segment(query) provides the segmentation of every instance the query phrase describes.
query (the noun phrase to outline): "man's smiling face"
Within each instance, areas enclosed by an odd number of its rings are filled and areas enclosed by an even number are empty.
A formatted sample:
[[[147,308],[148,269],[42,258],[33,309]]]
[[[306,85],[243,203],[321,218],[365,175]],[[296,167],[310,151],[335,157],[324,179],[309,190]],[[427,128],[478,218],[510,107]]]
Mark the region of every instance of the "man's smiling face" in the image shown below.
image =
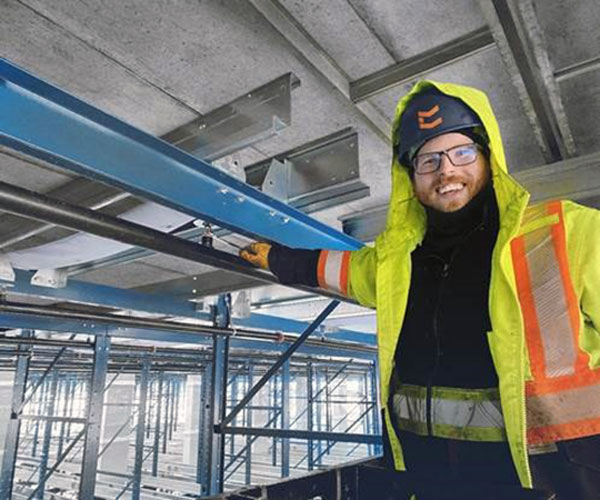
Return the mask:
[[[454,166],[446,155],[442,155],[440,167],[436,171],[422,175],[415,173],[413,177],[413,187],[417,197],[422,204],[442,212],[454,212],[464,207],[483,187],[487,183],[489,176],[489,169],[487,161],[482,153],[478,152],[476,160],[472,163],[462,166]],[[469,137],[455,132],[451,132],[433,138],[426,142],[419,151],[419,155],[444,151],[456,146],[474,143]]]

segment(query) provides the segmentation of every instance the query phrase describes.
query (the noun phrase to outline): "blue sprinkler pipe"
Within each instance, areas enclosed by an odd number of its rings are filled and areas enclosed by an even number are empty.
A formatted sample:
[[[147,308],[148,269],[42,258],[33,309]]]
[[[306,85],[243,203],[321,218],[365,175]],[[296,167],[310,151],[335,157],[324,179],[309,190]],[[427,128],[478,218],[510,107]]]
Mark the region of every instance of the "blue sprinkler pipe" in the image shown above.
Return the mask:
[[[362,247],[361,242],[330,227],[236,179],[158,138],[142,131],[45,82],[4,59],[0,58],[0,144],[27,154],[89,178],[95,179],[252,238],[276,242],[292,247],[352,250]]]

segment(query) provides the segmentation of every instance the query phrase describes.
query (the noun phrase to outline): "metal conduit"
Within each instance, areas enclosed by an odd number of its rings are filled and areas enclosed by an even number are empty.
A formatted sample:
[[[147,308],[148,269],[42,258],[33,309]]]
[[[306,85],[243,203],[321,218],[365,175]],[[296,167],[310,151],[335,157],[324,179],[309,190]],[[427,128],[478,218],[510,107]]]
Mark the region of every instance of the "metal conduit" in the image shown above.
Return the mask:
[[[13,214],[61,226],[72,230],[85,232],[131,245],[145,248],[161,253],[208,265],[228,271],[251,277],[266,283],[281,284],[274,275],[256,268],[237,256],[189,241],[134,223],[62,201],[0,181],[0,209]],[[341,300],[351,301],[320,289],[298,286],[292,287]]]
[[[9,302],[0,302],[0,312],[19,314],[31,314],[48,317],[75,320],[96,321],[120,326],[149,328],[172,331],[182,331],[210,336],[217,334],[229,336],[234,335],[238,338],[243,338],[276,341],[279,335],[261,331],[239,328],[222,328],[205,325],[191,325],[186,323],[140,318],[130,318],[108,314],[83,312],[64,309],[58,310],[50,306],[39,306]],[[375,347],[318,339],[320,340],[306,340],[305,344],[334,348],[338,347],[346,349],[350,347],[354,350],[360,351],[375,352]],[[299,336],[283,335],[283,341],[294,342]]]

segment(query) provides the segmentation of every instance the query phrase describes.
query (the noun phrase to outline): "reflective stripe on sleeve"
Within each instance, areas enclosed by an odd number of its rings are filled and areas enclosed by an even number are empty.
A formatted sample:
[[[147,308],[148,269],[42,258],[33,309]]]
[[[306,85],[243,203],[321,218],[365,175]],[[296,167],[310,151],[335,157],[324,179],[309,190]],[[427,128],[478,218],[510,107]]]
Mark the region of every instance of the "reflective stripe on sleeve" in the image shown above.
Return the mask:
[[[350,251],[337,251],[323,250],[320,252],[317,269],[317,275],[319,286],[324,289],[331,290],[346,296],[348,292],[349,263],[350,259]]]

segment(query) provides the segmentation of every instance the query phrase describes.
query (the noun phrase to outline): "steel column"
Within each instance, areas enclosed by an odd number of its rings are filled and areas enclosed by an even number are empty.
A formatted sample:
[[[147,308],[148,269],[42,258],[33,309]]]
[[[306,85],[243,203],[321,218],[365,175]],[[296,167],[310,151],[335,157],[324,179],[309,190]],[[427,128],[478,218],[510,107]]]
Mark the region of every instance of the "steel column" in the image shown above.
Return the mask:
[[[380,408],[378,396],[378,370],[377,363],[373,362],[370,369],[371,381],[371,396],[373,403],[373,424],[372,433],[378,435],[381,433],[380,420]],[[376,444],[374,450],[376,455],[380,455],[383,452],[381,444]]]
[[[168,436],[170,408],[170,400],[172,396],[171,391],[171,381],[167,376],[166,381],[166,396],[164,399],[165,403],[164,414],[163,430],[162,443],[162,453],[165,454],[167,453],[167,446]]]
[[[280,419],[281,411],[278,405],[279,398],[278,397],[278,376],[276,373],[272,378],[269,383],[270,389],[269,391],[270,397],[271,416],[274,422],[274,427],[277,428]],[[274,468],[277,464],[277,438],[273,436],[273,441],[271,447],[271,455],[272,465]]]
[[[322,406],[320,398],[319,400],[314,400],[313,402],[316,406],[316,422],[315,422],[318,433],[322,433],[323,429],[322,424]],[[321,439],[318,439],[316,444],[317,452],[316,462],[318,465],[322,465],[322,443]],[[321,384],[321,374],[319,369],[315,367],[314,379],[315,377],[316,387],[317,393],[320,393],[322,389]]]
[[[201,377],[201,395],[200,399],[202,406],[199,413],[198,430],[198,450],[196,464],[196,482],[200,484],[202,493],[207,490],[204,485],[208,483],[209,472],[207,467],[208,463],[209,440],[211,439],[211,430],[209,424],[209,413],[212,409],[210,397],[212,392],[210,375],[212,371],[212,361],[206,365]]]
[[[213,350],[214,362],[212,363],[211,378],[210,409],[208,414],[209,420],[207,425],[210,436],[203,466],[208,471],[206,483],[202,485],[204,494],[213,495],[222,492],[223,468],[223,451],[224,435],[215,431],[216,423],[224,416],[225,408],[225,401],[224,392],[226,388],[227,361],[229,341],[228,337],[215,335],[213,343]]]
[[[11,494],[18,448],[21,422],[19,415],[19,410],[24,399],[27,382],[30,358],[31,345],[19,345],[17,349],[17,355],[11,403],[11,407],[10,420],[8,421],[5,440],[0,478],[0,498],[10,498]],[[33,332],[26,330],[21,332],[21,337],[30,338],[33,334]]]
[[[88,422],[86,427],[79,494],[79,500],[94,500],[97,466],[104,395],[104,389],[108,364],[110,345],[110,338],[106,335],[98,335],[95,340],[95,345],[92,377],[91,381],[87,416]]]
[[[246,436],[246,444],[245,467],[245,474],[246,484],[251,484],[252,458],[252,436]],[[249,391],[253,384],[253,366],[249,364],[248,369],[246,390]],[[245,426],[252,427],[253,423],[253,416],[251,407],[246,407],[246,413]]]
[[[290,426],[290,363],[288,359],[284,364],[282,368],[281,381],[282,379],[281,396],[281,402],[282,428],[287,430]],[[285,437],[282,440],[282,463],[281,467],[282,473],[282,477],[288,477],[290,472],[290,439]]]
[[[186,378],[182,379],[178,379],[176,386],[176,400],[174,408],[174,422],[173,426],[176,433],[177,431],[179,420],[179,415],[180,397],[183,387],[183,391],[185,394],[185,388]]]
[[[231,392],[229,400],[231,405],[235,405],[237,401],[238,397],[238,376],[237,372],[230,382],[231,384]],[[232,457],[235,452],[235,439],[232,435],[229,443],[230,447],[230,451],[229,452]],[[233,425],[236,425],[237,417],[233,420]]]
[[[62,377],[60,385],[60,389],[58,399],[61,404],[61,410],[62,416],[68,418],[67,411],[69,399],[70,385],[70,379],[67,377]],[[59,458],[62,454],[64,443],[65,432],[67,421],[63,421],[60,426],[59,438],[58,443],[57,453],[56,454]]]
[[[170,378],[170,388],[171,386],[170,395],[170,402],[169,427],[169,431],[168,435],[170,440],[174,439],[173,438],[173,434],[175,418],[175,407],[177,406],[178,398],[177,400],[179,382],[180,382],[179,378]]]
[[[48,398],[45,410],[45,421],[42,445],[42,449],[39,467],[39,478],[38,482],[39,486],[38,492],[36,498],[42,500],[43,500],[44,496],[45,483],[49,458],[53,426],[54,421],[50,418],[54,416],[58,383],[58,371],[55,369],[53,373],[52,378],[49,384]]]
[[[312,363],[308,363],[307,370],[307,432],[313,432],[313,368]],[[314,443],[312,439],[308,439],[307,444],[308,470],[313,470],[314,466]]]
[[[142,364],[139,380],[139,392],[138,411],[136,431],[135,454],[132,489],[132,500],[140,500],[142,468],[144,451],[144,443],[145,425],[148,390],[148,386],[150,366],[150,362],[146,360]]]
[[[156,477],[158,474],[159,453],[160,443],[161,419],[162,413],[163,387],[164,381],[164,373],[160,372],[158,376],[158,388],[156,404],[155,405],[156,409],[154,427],[153,453],[152,470],[152,476]]]
[[[325,428],[326,432],[331,431],[332,424],[332,420],[330,390],[330,385],[329,370],[326,366],[324,375],[325,379]],[[330,443],[328,440],[327,444],[329,448]]]
[[[373,427],[372,420],[372,416],[371,411],[365,415],[365,418],[363,424],[363,433],[371,433]],[[365,372],[362,377],[362,384],[363,388],[362,393],[366,395],[370,393],[369,388],[369,376],[368,372]],[[373,454],[373,446],[368,444],[368,454],[371,455]]]

